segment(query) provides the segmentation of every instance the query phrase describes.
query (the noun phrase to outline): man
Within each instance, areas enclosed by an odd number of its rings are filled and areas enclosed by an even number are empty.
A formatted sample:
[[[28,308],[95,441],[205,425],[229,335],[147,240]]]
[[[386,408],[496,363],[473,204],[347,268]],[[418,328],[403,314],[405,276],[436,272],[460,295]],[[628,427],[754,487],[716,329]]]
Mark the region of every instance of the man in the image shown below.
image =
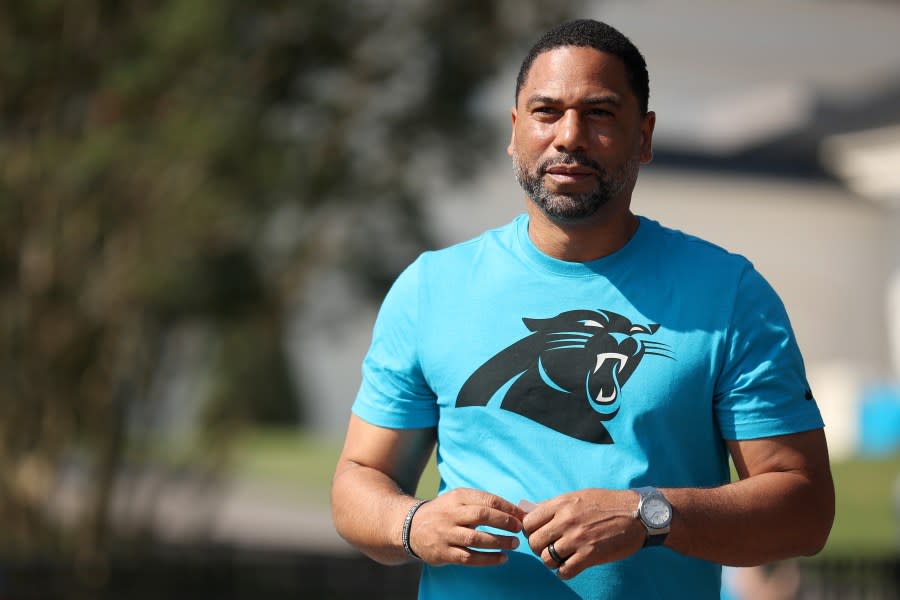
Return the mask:
[[[546,33],[524,60],[518,77],[509,150],[517,178],[527,195],[527,215],[469,242],[423,255],[396,280],[380,311],[333,487],[333,515],[339,533],[378,562],[391,565],[418,558],[425,562],[419,597],[601,598],[718,597],[722,564],[751,565],[820,551],[832,524],[834,497],[821,421],[787,317],[777,296],[745,259],[632,213],[629,206],[640,163],[650,162],[655,115],[647,110],[648,80],[644,59],[628,39],[607,24],[576,20]],[[436,439],[441,483],[438,497],[424,504],[411,496]],[[741,479],[729,484],[729,452]]]

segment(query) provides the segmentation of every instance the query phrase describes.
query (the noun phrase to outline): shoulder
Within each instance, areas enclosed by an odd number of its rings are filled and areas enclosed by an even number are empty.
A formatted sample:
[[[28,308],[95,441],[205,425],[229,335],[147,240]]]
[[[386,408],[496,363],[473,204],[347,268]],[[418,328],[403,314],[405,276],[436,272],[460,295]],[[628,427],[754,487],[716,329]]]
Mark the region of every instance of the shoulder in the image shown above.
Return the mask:
[[[645,227],[645,247],[652,257],[661,262],[661,267],[672,271],[675,276],[698,283],[706,282],[716,287],[727,286],[735,286],[744,278],[758,276],[753,265],[749,259],[742,255],[728,250],[719,245],[694,235],[661,224],[653,220],[641,217],[641,227]]]
[[[778,294],[748,258],[709,241],[673,228],[665,227],[652,220],[642,220],[642,227],[647,226],[644,261],[655,266],[652,273],[657,281],[666,282],[684,296],[692,296],[698,304],[707,307],[717,306],[721,309],[718,314],[729,315],[731,320],[738,314],[763,308],[774,313],[783,313],[784,309]]]
[[[658,245],[660,249],[670,253],[673,258],[686,258],[739,269],[745,268],[751,265],[750,261],[742,255],[730,251],[712,242],[677,229],[665,226],[651,219],[641,217],[642,226],[646,226],[649,232],[653,243]]]

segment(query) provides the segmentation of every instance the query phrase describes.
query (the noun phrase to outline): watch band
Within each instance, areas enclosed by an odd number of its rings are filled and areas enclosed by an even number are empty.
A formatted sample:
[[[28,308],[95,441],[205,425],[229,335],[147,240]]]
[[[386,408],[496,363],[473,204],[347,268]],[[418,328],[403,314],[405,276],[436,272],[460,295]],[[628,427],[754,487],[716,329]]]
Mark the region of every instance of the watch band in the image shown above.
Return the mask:
[[[659,534],[651,534],[648,530],[648,534],[645,538],[642,548],[659,546],[663,545],[668,535],[668,532]]]

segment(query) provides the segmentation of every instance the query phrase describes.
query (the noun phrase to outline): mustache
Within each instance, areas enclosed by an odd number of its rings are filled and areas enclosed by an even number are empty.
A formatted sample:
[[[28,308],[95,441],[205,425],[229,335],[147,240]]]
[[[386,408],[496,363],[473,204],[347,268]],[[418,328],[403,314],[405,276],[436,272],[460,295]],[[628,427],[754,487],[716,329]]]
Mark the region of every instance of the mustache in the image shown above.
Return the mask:
[[[549,168],[564,165],[576,165],[592,169],[600,173],[605,173],[604,169],[595,161],[589,158],[585,153],[578,152],[572,153],[561,153],[553,157],[548,158],[541,162],[538,167],[539,174],[544,175]]]

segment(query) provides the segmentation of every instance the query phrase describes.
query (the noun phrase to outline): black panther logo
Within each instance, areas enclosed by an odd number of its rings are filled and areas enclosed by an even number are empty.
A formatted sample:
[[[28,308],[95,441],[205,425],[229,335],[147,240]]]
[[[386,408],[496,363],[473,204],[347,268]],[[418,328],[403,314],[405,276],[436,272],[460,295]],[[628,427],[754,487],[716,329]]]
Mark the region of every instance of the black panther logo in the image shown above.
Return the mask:
[[[614,443],[603,422],[614,418],[621,406],[622,388],[647,354],[674,359],[667,344],[641,339],[637,336],[654,334],[659,328],[658,324],[638,325],[621,315],[605,310],[571,310],[547,319],[523,318],[523,322],[532,333],[493,356],[473,373],[461,388],[456,401],[456,407],[486,406],[501,387],[509,386],[499,407],[519,414],[559,432],[584,441],[601,444]]]

